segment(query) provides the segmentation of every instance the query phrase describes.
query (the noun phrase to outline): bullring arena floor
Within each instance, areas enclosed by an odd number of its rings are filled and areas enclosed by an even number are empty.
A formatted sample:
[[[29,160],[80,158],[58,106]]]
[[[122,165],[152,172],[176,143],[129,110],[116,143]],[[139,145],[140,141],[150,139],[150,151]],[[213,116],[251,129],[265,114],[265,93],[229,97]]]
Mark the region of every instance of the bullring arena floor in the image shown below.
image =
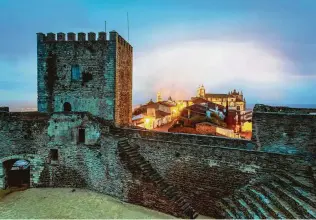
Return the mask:
[[[136,219],[170,219],[175,217],[139,206],[124,203],[114,198],[88,190],[81,189],[77,189],[73,193],[71,188],[32,188],[27,190],[18,192],[11,193],[0,200],[0,219],[11,218],[9,219],[36,218],[47,218],[52,219],[61,218],[66,219],[70,218],[101,219],[109,218],[114,219],[125,219],[129,218]]]

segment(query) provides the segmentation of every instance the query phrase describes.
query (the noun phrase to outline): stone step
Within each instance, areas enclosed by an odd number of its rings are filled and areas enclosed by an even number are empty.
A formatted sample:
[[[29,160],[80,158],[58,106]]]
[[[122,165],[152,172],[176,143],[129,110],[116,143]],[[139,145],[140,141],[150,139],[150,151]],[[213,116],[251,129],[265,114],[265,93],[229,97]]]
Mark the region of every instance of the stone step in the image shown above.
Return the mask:
[[[125,150],[129,148],[133,148],[135,147],[131,147],[128,143],[124,144],[126,143],[121,144],[123,143],[119,143],[118,146],[123,149]]]
[[[269,214],[273,216],[273,218],[280,219],[286,219],[286,218],[285,214],[280,211],[272,202],[272,201],[259,191],[253,188],[248,188],[247,191],[251,197],[255,198],[256,200]]]
[[[168,191],[170,192],[165,192],[165,196],[166,194],[168,198],[171,199],[176,195],[176,192],[174,191]]]
[[[296,176],[288,172],[287,172],[284,171],[279,174],[281,175],[289,180],[296,185],[308,190],[312,190],[314,189],[314,185],[312,181],[312,179],[300,176]]]
[[[237,218],[230,209],[230,208],[226,206],[226,205],[221,202],[216,203],[219,205],[217,205],[222,211],[222,215],[221,213],[222,217],[224,217],[226,219],[228,218],[235,219]]]
[[[234,199],[235,204],[236,204],[240,211],[242,211],[245,216],[249,219],[259,219],[259,216],[255,214],[252,210],[243,199],[239,198],[240,199],[235,198],[237,199]]]
[[[149,162],[146,162],[140,165],[141,168],[147,167],[150,167],[151,166]]]
[[[174,190],[174,187],[172,186],[167,187],[164,191],[166,193],[170,192],[170,191]]]
[[[265,186],[261,185],[259,188],[260,191],[273,202],[275,206],[276,206],[285,214],[287,218],[292,218],[299,219],[302,217],[297,213],[295,211],[288,202],[282,199],[273,191],[269,188]]]
[[[155,173],[151,178],[150,176],[151,180],[153,180],[154,181],[160,178],[161,176],[157,173]]]
[[[194,210],[193,212],[194,214],[193,215],[193,219],[196,219],[199,215],[199,213]]]
[[[280,195],[280,197],[284,198],[288,203],[292,205],[293,209],[294,209],[298,212],[303,214],[305,218],[316,218],[316,212],[315,208],[314,208],[302,200],[300,199],[295,195],[294,195],[289,191],[275,182],[270,182],[269,185],[273,191],[278,192]]]
[[[184,199],[183,196],[181,200],[178,204],[179,207],[180,205],[180,207],[184,205],[186,203],[187,203],[186,199]]]
[[[194,215],[195,211],[190,205],[185,209],[183,211],[184,215],[190,218],[193,218],[194,220]]]
[[[184,211],[185,210],[191,205],[187,202],[186,202],[179,208]]]
[[[311,206],[315,208],[316,208],[316,196],[314,192],[310,192],[300,187],[297,187],[295,186],[291,188],[295,191],[291,191],[301,199],[307,203]]]
[[[155,182],[158,186],[163,180],[163,178],[161,176],[159,179],[155,180]]]
[[[162,183],[158,185],[161,190],[162,190],[169,186],[170,185],[164,182],[162,182]]]
[[[128,155],[130,159],[132,159],[136,160],[137,159],[139,161],[143,161],[141,160],[146,161],[144,160],[143,160],[141,156],[138,154],[136,155]]]
[[[127,149],[122,149],[119,151],[126,153],[127,154],[133,152],[139,152],[134,148],[131,148]]]
[[[130,152],[126,153],[129,154],[127,155],[131,157],[134,156],[139,156],[139,152],[137,151],[132,151],[134,152]]]
[[[242,219],[246,219],[246,216],[242,213],[244,212],[240,211],[233,201],[229,198],[223,198],[222,201],[226,206],[227,204],[227,208],[228,206],[232,212],[233,210],[233,213],[237,218]]]
[[[256,214],[262,219],[269,219],[273,218],[273,217],[269,215],[269,213],[265,210],[263,206],[257,202],[256,198],[252,197],[249,193],[248,191],[244,190],[240,192],[240,197],[243,198]]]
[[[169,189],[173,187],[170,185],[167,186],[167,187],[163,189],[163,191],[167,191]]]
[[[133,152],[134,151],[138,152],[138,150],[134,147],[128,146],[130,147],[127,147],[123,148],[124,152],[128,152],[126,153],[130,152]]]
[[[142,163],[147,162],[144,158],[139,155],[134,156],[130,157],[131,160],[139,165],[144,164]]]
[[[176,201],[175,199],[175,203],[178,204],[182,201],[183,201],[183,198],[180,196]]]

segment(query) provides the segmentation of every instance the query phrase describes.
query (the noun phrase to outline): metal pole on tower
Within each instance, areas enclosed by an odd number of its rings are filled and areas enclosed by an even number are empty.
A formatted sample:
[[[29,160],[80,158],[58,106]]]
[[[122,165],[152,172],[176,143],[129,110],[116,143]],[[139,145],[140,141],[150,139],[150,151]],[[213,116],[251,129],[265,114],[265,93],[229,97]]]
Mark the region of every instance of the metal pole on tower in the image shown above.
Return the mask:
[[[105,33],[106,31],[106,20],[105,22]]]
[[[129,41],[129,20],[128,11],[127,14],[127,21],[128,35],[128,43]]]

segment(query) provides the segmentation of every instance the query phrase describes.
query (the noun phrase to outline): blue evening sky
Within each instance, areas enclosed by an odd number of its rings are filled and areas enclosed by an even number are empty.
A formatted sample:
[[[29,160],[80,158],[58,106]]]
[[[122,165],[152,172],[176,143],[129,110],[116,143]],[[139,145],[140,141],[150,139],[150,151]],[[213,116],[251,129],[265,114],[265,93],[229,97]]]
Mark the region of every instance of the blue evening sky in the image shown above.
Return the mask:
[[[129,12],[130,26],[130,42],[134,49],[133,94],[133,104],[143,103],[154,97],[159,89],[166,99],[169,95],[178,99],[187,99],[194,95],[198,86],[203,83],[208,93],[226,93],[235,88],[243,91],[248,103],[287,104],[316,104],[316,36],[315,16],[316,12],[316,0],[310,0],[156,0],[56,0],[52,1],[34,0],[0,0],[0,105],[20,105],[36,107],[36,87],[37,83],[36,60],[36,32],[98,32],[104,30],[104,21],[107,20],[107,31],[116,30],[127,40],[127,25],[126,12]]]

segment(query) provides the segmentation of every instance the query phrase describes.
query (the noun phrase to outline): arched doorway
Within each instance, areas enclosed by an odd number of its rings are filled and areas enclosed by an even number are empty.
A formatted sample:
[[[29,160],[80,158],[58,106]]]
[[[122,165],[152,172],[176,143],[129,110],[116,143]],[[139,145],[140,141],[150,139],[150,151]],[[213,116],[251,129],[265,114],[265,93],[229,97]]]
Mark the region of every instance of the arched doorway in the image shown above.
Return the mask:
[[[64,108],[65,113],[66,112],[70,112],[72,110],[71,105],[69,102],[65,102],[63,106]]]
[[[18,159],[12,159],[4,162],[3,161],[3,165],[5,172],[5,188],[10,187],[29,187],[30,185],[30,162],[26,160]]]

